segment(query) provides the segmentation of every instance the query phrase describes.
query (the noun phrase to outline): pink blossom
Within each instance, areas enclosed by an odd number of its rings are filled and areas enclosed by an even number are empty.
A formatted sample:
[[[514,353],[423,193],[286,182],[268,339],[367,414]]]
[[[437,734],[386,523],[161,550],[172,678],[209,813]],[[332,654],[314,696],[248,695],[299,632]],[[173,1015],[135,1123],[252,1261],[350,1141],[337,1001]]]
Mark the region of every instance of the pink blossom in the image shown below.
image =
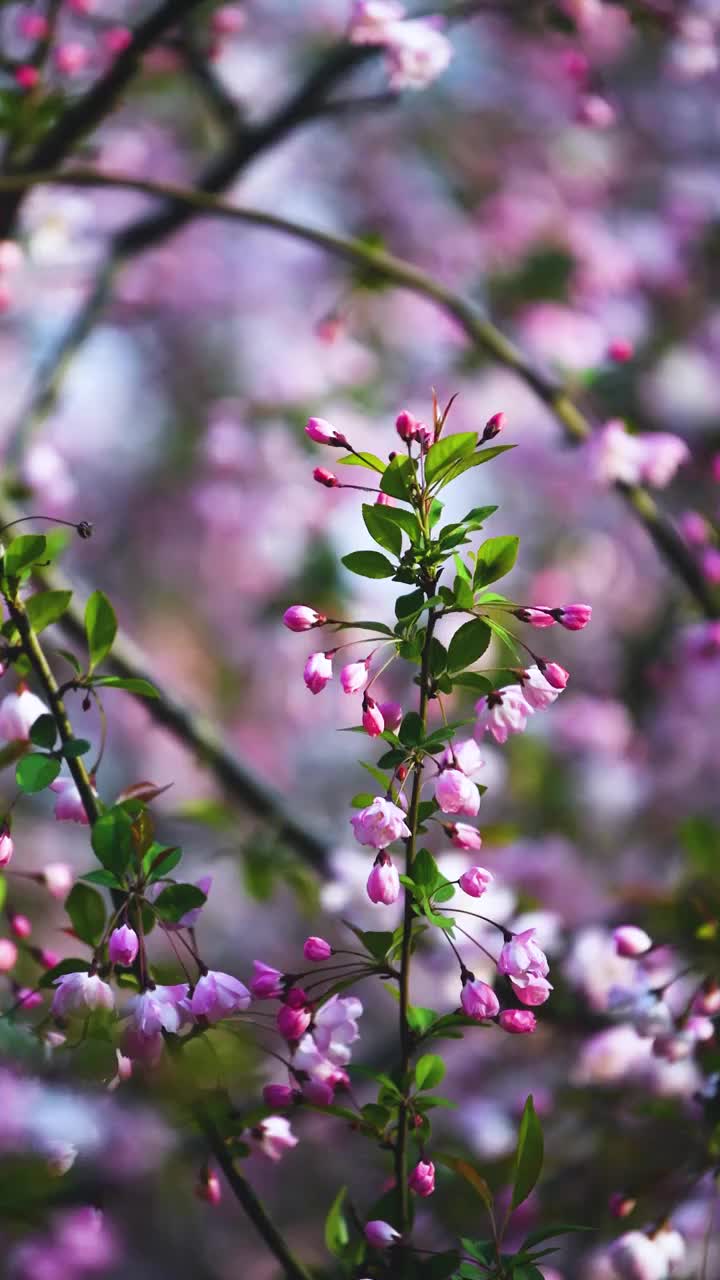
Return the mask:
[[[467,979],[463,985],[461,995],[461,1003],[463,1010],[467,1016],[476,1020],[482,1020],[495,1017],[499,1012],[500,1007],[498,999],[493,990],[488,984],[478,979]]]
[[[711,532],[711,527],[703,515],[698,512],[690,510],[682,514],[678,522],[681,531],[686,541],[694,545],[702,546],[707,542]]]
[[[582,630],[590,622],[592,615],[592,606],[585,604],[573,604],[562,607],[558,612],[558,620],[565,629],[572,631]]]
[[[468,816],[475,816],[478,812],[480,805],[480,795],[476,785],[460,769],[450,768],[442,771],[438,776],[435,783],[435,798],[441,810],[446,813],[458,813]]]
[[[555,662],[544,663],[542,671],[546,681],[557,691],[562,691],[567,685],[569,678],[569,673],[561,666]]]
[[[72,870],[67,864],[59,862],[47,863],[39,874],[38,878],[44,885],[53,898],[63,901],[72,887],[74,877]]]
[[[364,695],[363,704],[362,724],[369,736],[373,737],[381,735],[385,729],[385,722],[377,703],[370,696]]]
[[[37,86],[40,80],[40,72],[36,67],[26,64],[16,68],[14,72],[14,78],[19,87],[27,91],[31,90]]]
[[[106,50],[111,56],[116,56],[123,52],[132,43],[132,33],[129,28],[122,26],[113,26],[103,33],[103,43]]]
[[[250,993],[243,983],[232,976],[220,971],[209,971],[198,979],[191,997],[190,1006],[194,1017],[204,1016],[211,1024],[224,1018],[247,1009],[251,999]]]
[[[475,828],[468,824],[460,823],[455,823],[444,828],[451,840],[454,846],[461,849],[471,851],[478,851],[482,846],[482,838],[480,832]]]
[[[639,927],[632,925],[624,925],[616,928],[613,932],[613,938],[618,955],[625,957],[633,957],[641,955],[650,950],[653,944],[649,935]]]
[[[579,100],[576,112],[576,120],[580,123],[596,129],[604,130],[613,126],[616,121],[616,111],[607,100],[598,94],[585,94]]]
[[[548,999],[553,988],[546,978],[538,976],[534,976],[527,982],[511,978],[516,996],[523,1004],[535,1007],[545,1003]]]
[[[497,437],[505,428],[507,421],[505,412],[498,412],[490,417],[486,424],[479,443],[485,443]]]
[[[112,1010],[114,1006],[114,995],[111,987],[96,975],[83,971],[66,974],[56,979],[54,984],[55,988],[51,1006],[51,1013],[57,1017],[66,1017],[74,1013],[86,1015],[89,1011],[99,1009]]]
[[[634,485],[644,483],[653,487],[664,488],[672,479],[679,466],[689,459],[690,452],[686,443],[678,437],[669,433],[649,433],[641,435],[629,435],[622,420],[615,419],[606,423],[595,435],[589,446],[593,471],[600,482],[607,484],[618,482]]]
[[[0,829],[0,868],[6,867],[10,862],[14,852],[14,844],[8,827],[6,825]]]
[[[29,740],[29,732],[32,726],[40,716],[49,714],[49,709],[38,697],[27,689],[8,694],[0,702],[0,739],[7,741]]]
[[[398,871],[387,854],[381,852],[375,862],[368,878],[367,885],[367,895],[374,904],[392,905],[400,895],[400,885]]]
[[[703,550],[701,557],[701,566],[704,577],[713,585],[720,583],[720,550],[715,547],[709,547]]]
[[[720,1012],[720,986],[714,983],[709,983],[694,997],[692,1008],[695,1014],[712,1017]]]
[[[448,66],[452,58],[453,52],[451,44],[432,20],[418,19],[396,22],[386,28],[384,40],[389,76],[390,87],[398,91],[407,89],[422,90],[432,83]]]
[[[349,447],[346,437],[334,429],[329,422],[321,418],[312,417],[308,420],[305,430],[307,435],[315,442],[336,447]]]
[[[351,817],[350,821],[356,838],[361,845],[368,845],[378,849],[383,849],[396,840],[410,837],[410,831],[405,821],[405,814],[397,805],[381,796],[376,796],[370,805]]]
[[[324,1003],[316,1012],[313,1033],[313,1038],[316,1048],[335,1066],[346,1066],[351,1056],[350,1046],[359,1038],[358,1019],[363,1013],[362,1002],[356,996],[341,996],[336,994]]]
[[[114,929],[110,937],[108,947],[110,964],[128,967],[132,965],[138,953],[139,943],[138,936],[134,929],[126,925]]]
[[[250,992],[258,999],[273,999],[282,997],[285,988],[284,973],[256,959],[253,963],[253,974],[249,983]]]
[[[530,1009],[506,1009],[501,1012],[498,1019],[499,1026],[505,1031],[512,1034],[530,1034],[536,1029],[536,1018]]]
[[[20,914],[12,914],[9,918],[10,927],[13,934],[19,939],[25,940],[32,935],[32,925],[27,916]]]
[[[504,744],[511,733],[523,732],[526,728],[528,715],[532,714],[532,708],[525,698],[522,689],[518,686],[511,686],[495,691],[480,699],[475,708],[477,713],[476,736],[481,736],[488,731],[499,744]]]
[[[89,825],[89,819],[75,781],[70,776],[60,776],[50,784],[50,789],[58,796],[54,808],[54,815],[58,821],[71,821],[84,825]]]
[[[277,1027],[283,1037],[289,1041],[298,1041],[308,1029],[312,1020],[312,1009],[305,1003],[294,1003],[291,998],[293,994],[291,990],[286,998],[288,1002],[282,1005],[277,1015]]]
[[[71,41],[57,46],[55,53],[55,62],[58,72],[62,75],[73,76],[84,70],[90,62],[90,50],[80,43]]]
[[[18,956],[18,949],[15,943],[11,939],[3,938],[0,941],[0,973],[6,973],[12,970],[17,962]]]
[[[665,1258],[654,1242],[639,1231],[630,1231],[614,1242],[609,1249],[609,1258],[619,1280],[667,1280],[668,1270]]]
[[[634,357],[634,348],[633,344],[630,340],[622,338],[616,338],[609,343],[608,350],[608,355],[609,359],[616,363],[627,363]]]
[[[44,15],[37,13],[25,13],[18,16],[18,33],[28,40],[42,40],[47,34],[49,30],[49,25],[47,19]]]
[[[187,984],[178,984],[174,986],[156,986],[131,998],[130,1002],[131,1028],[142,1038],[153,1041],[163,1030],[172,1033],[177,1032],[190,1015],[188,998],[189,992]]]
[[[528,985],[532,977],[546,977],[549,967],[545,954],[534,939],[535,929],[532,928],[517,934],[504,944],[498,960],[498,972],[513,979],[519,984]]]
[[[239,33],[246,24],[247,16],[243,8],[235,4],[224,4],[214,11],[211,18],[211,25],[214,33],[221,36],[230,36]]]
[[[556,625],[556,620],[549,608],[539,607],[521,607],[513,611],[516,618],[538,629],[542,629]]]
[[[388,1223],[382,1220],[373,1220],[365,1223],[364,1232],[367,1241],[373,1248],[384,1249],[389,1247],[401,1238],[401,1234]]]
[[[395,424],[398,435],[403,442],[408,443],[414,440],[418,426],[418,422],[414,415],[407,410],[403,410],[397,416]]]
[[[313,479],[318,483],[326,487],[331,488],[340,486],[340,482],[336,476],[326,468],[320,467],[316,467],[313,471]]]
[[[403,715],[402,706],[396,702],[384,702],[379,704],[379,709],[384,721],[385,729],[389,731],[394,732],[398,729],[402,721]]]
[[[220,1181],[217,1174],[209,1170],[207,1170],[197,1183],[195,1189],[195,1193],[198,1198],[213,1206],[218,1205],[222,1199],[222,1190]]]
[[[458,769],[474,781],[479,772],[484,766],[484,761],[481,756],[479,747],[474,739],[470,738],[448,745],[440,759],[441,768]]]
[[[315,936],[311,936],[306,939],[303,948],[303,953],[305,958],[312,962],[319,962],[328,959],[332,954],[332,948],[329,943],[320,937]]]
[[[397,506],[395,499],[391,496],[382,492],[379,492],[375,500],[375,505],[381,505],[391,507]]]
[[[540,710],[547,709],[558,697],[564,686],[555,686],[547,679],[545,673],[536,665],[526,669],[522,679],[522,691],[526,701],[533,710]],[[558,672],[563,670],[558,667]]]
[[[393,0],[353,0],[350,24],[350,40],[356,44],[382,44],[385,37],[385,32],[389,25],[404,18],[405,12],[403,5]]]
[[[646,433],[641,438],[643,446],[643,456],[641,470],[641,478],[644,483],[655,488],[665,488],[673,478],[679,466],[690,460],[690,450],[685,441],[674,435],[667,433]]]
[[[309,655],[305,665],[303,676],[306,686],[313,694],[317,694],[323,690],[333,675],[331,657],[319,651]]]
[[[367,683],[369,677],[370,657],[365,660],[349,664],[342,668],[340,675],[341,684],[345,694],[354,694],[362,691]]]
[[[304,1099],[313,1105],[319,1107],[332,1105],[334,1097],[334,1086],[320,1081],[311,1080],[307,1080],[303,1082],[302,1091],[302,1095]]]
[[[324,624],[327,620],[326,616],[320,613],[310,606],[302,605],[293,605],[286,610],[283,616],[283,624],[293,632],[302,632]]]
[[[433,1163],[420,1160],[409,1175],[408,1182],[410,1189],[422,1198],[426,1198],[433,1194],[435,1187],[435,1167]]]
[[[461,875],[459,879],[459,884],[462,890],[471,897],[479,898],[483,895],[494,880],[493,874],[488,870],[480,866],[473,866]]]
[[[263,1098],[266,1104],[272,1108],[283,1109],[293,1105],[296,1097],[296,1092],[291,1086],[279,1084],[269,1084],[263,1087]]]
[[[268,1116],[252,1129],[248,1135],[252,1145],[259,1152],[274,1162],[279,1161],[286,1151],[290,1150],[298,1144],[298,1139],[292,1132],[289,1121],[285,1117],[279,1116]]]

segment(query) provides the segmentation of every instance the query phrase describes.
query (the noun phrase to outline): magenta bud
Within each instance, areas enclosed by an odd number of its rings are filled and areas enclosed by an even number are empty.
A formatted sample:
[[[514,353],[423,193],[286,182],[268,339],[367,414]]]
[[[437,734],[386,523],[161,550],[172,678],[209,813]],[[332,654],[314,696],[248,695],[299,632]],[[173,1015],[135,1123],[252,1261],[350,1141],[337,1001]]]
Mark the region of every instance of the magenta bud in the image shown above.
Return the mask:
[[[427,1162],[420,1160],[408,1177],[408,1184],[412,1192],[425,1199],[434,1193],[435,1187],[435,1165],[431,1162]]]
[[[499,1002],[492,988],[486,983],[478,979],[468,979],[463,984],[461,996],[461,1005],[466,1016],[476,1020],[482,1020],[495,1017],[498,1013],[500,1008]]]
[[[302,605],[294,605],[287,609],[283,616],[283,624],[293,632],[302,632],[324,624],[327,620],[326,616],[308,606]]]
[[[486,424],[481,439],[480,443],[485,443],[493,439],[505,428],[506,422],[506,415],[502,412],[498,412],[491,417]]]
[[[399,874],[388,855],[381,851],[377,857],[367,881],[367,895],[374,904],[392,905],[399,897],[400,889]]]
[[[315,936],[311,936],[306,939],[303,948],[303,953],[305,958],[312,962],[319,962],[328,959],[332,954],[332,948],[329,943],[322,938]]]
[[[390,495],[380,492],[376,499],[376,505],[382,505],[392,507],[396,505],[395,501]]]
[[[369,677],[370,657],[364,660],[348,664],[341,669],[340,679],[343,690],[347,694],[352,694],[360,692],[364,689]]]
[[[591,620],[592,612],[592,606],[585,604],[572,604],[553,611],[554,615],[563,627],[572,631],[584,629]]]
[[[331,657],[321,651],[310,654],[305,664],[303,676],[306,687],[314,694],[320,693],[326,686],[333,674]]]
[[[334,1089],[331,1083],[318,1080],[308,1080],[303,1084],[302,1093],[305,1100],[315,1106],[328,1106],[332,1104],[334,1096]]]
[[[369,736],[373,737],[381,735],[385,728],[385,722],[382,714],[376,702],[370,697],[366,695],[363,700],[363,707],[362,724]]]
[[[552,688],[559,690],[563,690],[567,685],[569,678],[569,673],[561,666],[555,662],[550,662],[543,665],[541,669],[543,675]]]
[[[306,1007],[295,1008],[288,1004],[284,1004],[279,1011],[277,1017],[277,1027],[283,1037],[289,1041],[298,1041],[308,1029],[312,1019],[312,1011]]]
[[[380,1249],[388,1248],[401,1238],[401,1234],[388,1223],[382,1220],[374,1220],[365,1223],[364,1232],[367,1242],[372,1246]]]
[[[530,1009],[508,1009],[501,1012],[498,1019],[499,1026],[505,1031],[511,1034],[529,1034],[535,1031],[537,1023],[536,1018]]]
[[[130,926],[124,925],[113,931],[109,939],[108,952],[111,964],[129,968],[133,963],[138,953],[139,941],[137,933]]]
[[[349,447],[346,437],[337,431],[325,419],[311,417],[305,428],[306,434],[316,442],[335,447]]]
[[[396,702],[384,702],[379,704],[379,710],[382,715],[385,727],[388,731],[395,732],[399,727],[402,721],[403,715],[403,710],[401,705]]]
[[[406,410],[402,410],[398,415],[396,419],[396,429],[399,436],[403,442],[408,443],[415,439],[418,425],[418,421],[413,414]]]
[[[222,1198],[222,1191],[220,1182],[217,1174],[211,1171],[207,1170],[201,1176],[195,1188],[195,1193],[198,1198],[213,1206],[219,1204]]]
[[[513,611],[515,617],[524,622],[529,624],[534,627],[540,629],[554,626],[557,620],[548,609],[537,607],[521,607]]]
[[[480,832],[469,824],[461,823],[447,824],[444,829],[449,836],[454,846],[467,851],[478,851],[482,846],[482,838]]]
[[[30,920],[25,916],[21,914],[12,914],[9,920],[11,931],[17,939],[26,940],[32,934],[32,925]]]
[[[616,363],[625,363],[631,360],[634,355],[634,348],[632,342],[627,339],[617,338],[610,342],[608,349],[608,355],[609,359]]]
[[[470,896],[478,898],[483,895],[494,880],[493,874],[488,870],[479,866],[473,866],[460,876],[459,883],[462,890]]]
[[[295,1090],[291,1087],[287,1085],[275,1084],[268,1084],[263,1089],[263,1099],[268,1106],[274,1109],[286,1109],[292,1106],[295,1101]]]
[[[340,486],[340,482],[334,474],[325,468],[321,467],[316,467],[313,471],[313,479],[326,487],[331,488]]]
[[[644,954],[652,948],[652,938],[642,929],[633,925],[623,925],[613,930],[613,938],[618,955],[628,958],[633,958]]]
[[[635,1209],[637,1202],[636,1200],[620,1192],[613,1192],[610,1196],[608,1202],[608,1208],[613,1217],[621,1219],[630,1215]]]

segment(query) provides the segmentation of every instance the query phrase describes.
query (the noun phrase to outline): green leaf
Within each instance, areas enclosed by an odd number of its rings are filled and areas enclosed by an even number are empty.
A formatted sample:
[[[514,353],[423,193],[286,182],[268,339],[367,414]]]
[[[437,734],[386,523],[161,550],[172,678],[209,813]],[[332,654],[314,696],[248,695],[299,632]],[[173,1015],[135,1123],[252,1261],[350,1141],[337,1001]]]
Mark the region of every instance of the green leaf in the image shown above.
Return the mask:
[[[94,687],[119,688],[140,696],[155,698],[159,697],[158,690],[148,680],[141,678],[127,678],[115,676],[93,677],[92,683]]]
[[[486,1180],[473,1164],[465,1159],[437,1154],[435,1159],[450,1168],[466,1181],[475,1191],[483,1202],[488,1211],[492,1213],[493,1199],[493,1194]]]
[[[65,907],[76,935],[84,942],[91,946],[96,946],[103,934],[106,918],[104,902],[100,894],[85,883],[76,883],[65,901]]]
[[[53,716],[48,713],[39,716],[32,725],[29,731],[29,738],[32,743],[37,746],[48,750],[53,748],[57,735],[57,727]]]
[[[717,874],[720,863],[720,829],[709,817],[698,815],[687,818],[680,826],[678,834],[694,870],[703,875]]]
[[[467,456],[460,458],[452,467],[450,471],[443,481],[443,485],[457,478],[466,471],[484,464],[503,453],[517,447],[514,445],[507,445],[503,446],[496,446],[481,451],[477,451]]]
[[[395,604],[395,611],[398,622],[412,617],[420,612],[426,607],[425,602],[425,595],[421,588],[418,589],[397,598]]]
[[[111,650],[117,631],[117,619],[112,605],[103,592],[98,590],[91,595],[85,608],[85,627],[90,658],[90,667],[91,671],[104,659]]]
[[[420,1262],[416,1275],[418,1280],[447,1280],[456,1273],[461,1260],[459,1252],[455,1250],[446,1250]]]
[[[339,624],[338,629],[368,630],[388,636],[393,636],[393,631],[385,624],[373,621],[361,620],[350,623],[344,622]]]
[[[22,535],[12,540],[6,550],[4,557],[4,571],[8,577],[18,577],[22,570],[35,563],[45,556],[47,547],[47,540],[43,535],[32,534],[28,535]]]
[[[459,458],[472,452],[477,444],[477,433],[469,432],[452,435],[442,438],[431,446],[426,456],[425,463],[425,482],[429,485],[442,478]]]
[[[595,1228],[582,1225],[568,1224],[552,1224],[546,1227],[539,1228],[529,1233],[522,1242],[521,1249],[525,1251],[546,1240],[573,1233],[578,1233],[595,1230]]]
[[[408,746],[414,746],[421,742],[424,732],[424,728],[422,719],[418,713],[414,711],[410,711],[404,717],[398,731],[398,736],[403,745]]]
[[[124,808],[116,805],[99,818],[92,828],[91,839],[92,846],[97,858],[104,867],[120,878],[126,871],[134,858],[134,847],[131,818]]]
[[[149,883],[168,876],[182,860],[182,850],[177,847],[165,847],[154,842],[143,856],[142,865],[143,871]]]
[[[527,1099],[521,1120],[516,1158],[511,1208],[515,1209],[528,1198],[539,1178],[543,1166],[544,1146],[542,1129],[534,1108],[532,1094]]]
[[[194,885],[186,884],[170,884],[162,891],[154,903],[155,910],[163,920],[176,923],[188,912],[204,905],[207,895]]]
[[[362,504],[362,514],[365,525],[371,537],[381,546],[392,554],[399,558],[402,552],[402,534],[397,525],[386,519],[384,513],[385,509],[381,506]]]
[[[421,533],[417,518],[414,512],[401,508],[385,506],[379,508],[386,520],[398,526],[402,531],[406,533],[412,544],[419,541]]]
[[[103,869],[94,870],[79,877],[80,880],[90,884],[94,884],[113,889],[123,889],[122,884],[112,872]]]
[[[415,1082],[418,1090],[432,1089],[442,1081],[445,1075],[445,1065],[440,1055],[430,1054],[425,1054],[418,1061],[415,1068]]]
[[[90,964],[87,960],[80,958],[68,958],[63,960],[52,968],[45,971],[37,983],[39,987],[45,989],[52,987],[56,979],[67,974],[77,972],[88,972],[90,968]]]
[[[456,671],[460,671],[472,664],[484,654],[491,640],[491,631],[487,624],[481,619],[472,619],[460,626],[451,639],[448,650],[448,670],[451,674]]]
[[[338,458],[338,462],[345,465],[353,466],[357,466],[376,471],[382,474],[386,468],[386,464],[377,456],[369,452],[359,452],[356,454],[345,455]]]
[[[387,465],[380,483],[381,491],[400,500],[409,502],[411,498],[411,486],[414,481],[414,468],[409,458],[398,455]]]
[[[351,807],[359,809],[365,808],[372,804],[374,797],[372,793],[366,792],[355,793],[350,802]]]
[[[25,601],[25,608],[33,629],[38,633],[42,631],[48,626],[56,622],[63,616],[72,598],[72,590],[50,590],[38,593]]]
[[[384,960],[393,943],[393,932],[363,931],[358,935],[362,943],[370,955],[376,960],[380,962]]]
[[[46,788],[57,778],[61,769],[60,761],[49,756],[40,754],[27,754],[19,761],[16,768],[16,781],[19,788],[25,793],[33,794]]]
[[[77,758],[87,753],[91,748],[91,744],[88,740],[82,739],[72,739],[69,743],[63,744],[60,750],[60,754],[67,760]]]
[[[324,1238],[326,1247],[330,1253],[337,1257],[342,1258],[350,1239],[348,1226],[343,1211],[343,1206],[347,1192],[347,1187],[341,1187],[326,1217],[324,1228]]]
[[[514,535],[487,539],[478,550],[476,567],[474,577],[474,584],[476,588],[485,586],[509,573],[516,562],[519,544],[519,538]]]
[[[415,885],[422,890],[429,896],[438,888],[447,883],[446,877],[440,871],[431,853],[426,848],[421,848],[416,855],[412,867],[412,879]]]
[[[360,576],[376,579],[391,577],[395,572],[395,568],[386,557],[377,552],[371,551],[360,551],[350,553],[342,558],[342,562],[348,570]]]
[[[408,1026],[414,1031],[421,1035],[425,1033],[433,1024],[436,1020],[438,1015],[436,1011],[428,1008],[417,1006],[409,1006],[407,1012],[407,1018]]]

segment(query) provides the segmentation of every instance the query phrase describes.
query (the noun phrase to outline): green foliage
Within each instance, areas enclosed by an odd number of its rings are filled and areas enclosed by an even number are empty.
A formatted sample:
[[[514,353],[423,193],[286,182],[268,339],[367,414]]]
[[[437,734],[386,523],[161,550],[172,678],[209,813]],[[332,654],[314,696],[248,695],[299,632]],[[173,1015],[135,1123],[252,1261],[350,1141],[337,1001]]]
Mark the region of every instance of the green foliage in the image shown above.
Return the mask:
[[[504,576],[512,569],[516,561],[519,547],[519,538],[515,536],[490,538],[482,544],[477,553],[474,583],[475,588],[483,587]]]
[[[113,607],[104,593],[98,590],[91,595],[85,608],[85,626],[90,662],[89,670],[91,671],[107,657],[113,645],[117,631],[117,621]]]
[[[400,557],[402,550],[402,534],[400,529],[394,521],[386,519],[384,506],[363,504],[362,509],[363,520],[367,529],[373,540],[396,557]]]
[[[477,433],[473,432],[453,434],[442,438],[430,447],[425,460],[425,473],[426,483],[431,486],[441,481],[440,487],[447,483],[453,470],[459,459],[472,453],[477,444]]]
[[[445,1075],[445,1065],[441,1057],[435,1054],[425,1054],[418,1061],[415,1068],[415,1082],[418,1090],[425,1090],[433,1088],[442,1081]]]
[[[479,618],[475,618],[461,625],[450,641],[447,666],[450,673],[458,672],[475,662],[484,654],[490,642],[491,636],[491,631],[486,622]]]
[[[5,551],[4,558],[4,572],[8,578],[18,578],[24,570],[29,569],[32,565],[45,558],[47,549],[47,540],[43,535],[33,534],[27,534],[14,538],[9,544]]]
[[[165,922],[178,923],[183,916],[188,912],[204,905],[206,898],[206,894],[196,886],[188,884],[169,884],[159,895],[154,903],[154,908],[160,918]]]
[[[343,1210],[343,1206],[347,1193],[347,1187],[342,1187],[335,1198],[325,1220],[324,1237],[326,1248],[336,1257],[343,1258],[350,1239],[349,1230]]]
[[[380,483],[380,490],[389,496],[405,501],[410,502],[415,482],[413,464],[408,458],[397,455],[388,465],[385,470]]]
[[[57,735],[57,729],[54,717],[50,714],[43,714],[34,722],[29,731],[29,738],[33,745],[50,750],[54,746]]]
[[[48,590],[36,594],[25,601],[25,609],[31,624],[36,633],[40,633],[48,626],[58,621],[65,613],[70,603],[72,596],[72,592],[68,590]]]
[[[376,579],[391,577],[395,572],[395,568],[387,558],[378,552],[370,551],[360,551],[350,553],[342,558],[342,562],[348,570],[360,576]]]
[[[134,847],[132,821],[126,809],[121,806],[115,806],[99,818],[92,828],[91,840],[93,849],[102,866],[118,877],[122,877],[129,869],[134,857]]]
[[[516,1156],[511,1207],[515,1209],[526,1200],[536,1185],[542,1169],[544,1154],[544,1145],[542,1129],[534,1108],[532,1094],[526,1101],[521,1121]]]
[[[155,698],[159,697],[158,690],[147,680],[142,678],[110,676],[93,677],[92,682],[93,687],[119,688],[140,696]]]
[[[65,907],[77,938],[91,946],[97,946],[102,936],[105,925],[105,907],[101,895],[86,883],[77,882],[73,887],[65,901]]]
[[[34,753],[25,755],[19,760],[16,769],[16,782],[21,791],[30,794],[34,794],[48,787],[59,775],[61,768],[61,762],[54,757],[42,754]]]

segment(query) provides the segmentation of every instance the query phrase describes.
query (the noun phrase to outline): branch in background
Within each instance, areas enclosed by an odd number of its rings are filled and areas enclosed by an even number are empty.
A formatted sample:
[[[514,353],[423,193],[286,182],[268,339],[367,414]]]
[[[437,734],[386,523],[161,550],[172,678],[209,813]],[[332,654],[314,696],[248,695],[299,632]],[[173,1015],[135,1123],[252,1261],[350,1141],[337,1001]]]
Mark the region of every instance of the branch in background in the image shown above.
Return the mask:
[[[551,411],[572,443],[583,443],[591,437],[593,426],[562,385],[536,366],[471,302],[413,265],[361,241],[343,238],[272,214],[236,206],[208,193],[144,180],[80,169],[66,171],[38,173],[19,179],[0,179],[0,191],[13,183],[35,184],[45,182],[72,186],[125,187],[172,200],[175,208],[183,202],[188,211],[216,216],[286,234],[312,244],[399,287],[431,300],[457,321],[474,347],[521,377]],[[615,487],[645,527],[662,557],[682,580],[707,618],[718,617],[720,604],[682,538],[646,488],[618,483]],[[94,316],[102,302],[92,309]]]

